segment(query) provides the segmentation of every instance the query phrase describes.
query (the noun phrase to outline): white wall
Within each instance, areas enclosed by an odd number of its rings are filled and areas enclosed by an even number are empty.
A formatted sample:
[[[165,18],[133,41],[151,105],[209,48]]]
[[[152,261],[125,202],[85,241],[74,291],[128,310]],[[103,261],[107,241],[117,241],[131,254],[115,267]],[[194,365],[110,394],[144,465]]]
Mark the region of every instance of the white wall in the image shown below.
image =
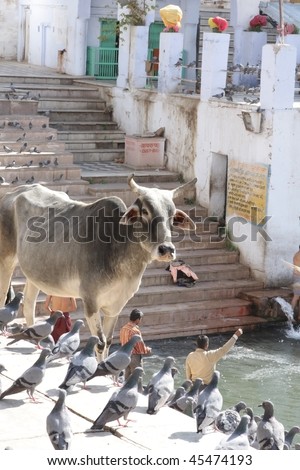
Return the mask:
[[[0,58],[7,60],[16,60],[17,58],[18,29],[18,0],[1,0],[0,5]]]

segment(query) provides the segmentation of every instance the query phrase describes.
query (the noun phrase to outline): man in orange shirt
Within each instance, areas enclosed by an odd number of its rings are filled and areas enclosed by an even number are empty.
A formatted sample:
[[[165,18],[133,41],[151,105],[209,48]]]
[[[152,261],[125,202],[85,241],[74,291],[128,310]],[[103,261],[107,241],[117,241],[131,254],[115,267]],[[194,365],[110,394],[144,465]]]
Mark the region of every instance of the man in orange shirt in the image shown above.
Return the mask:
[[[53,331],[52,336],[56,344],[59,337],[63,334],[71,330],[72,324],[70,316],[70,312],[76,311],[77,307],[77,303],[75,298],[69,297],[60,297],[48,295],[45,301],[45,308],[49,311],[51,315],[58,310],[63,312],[63,317],[57,320]]]
[[[130,340],[133,335],[137,335],[142,336],[139,325],[144,314],[138,309],[132,309],[130,316],[130,321],[123,326],[120,331],[120,342],[122,346]],[[142,355],[151,355],[152,349],[146,346],[142,339],[134,347],[132,351],[131,358],[131,362],[125,370],[125,381],[129,377],[136,367],[143,367]]]

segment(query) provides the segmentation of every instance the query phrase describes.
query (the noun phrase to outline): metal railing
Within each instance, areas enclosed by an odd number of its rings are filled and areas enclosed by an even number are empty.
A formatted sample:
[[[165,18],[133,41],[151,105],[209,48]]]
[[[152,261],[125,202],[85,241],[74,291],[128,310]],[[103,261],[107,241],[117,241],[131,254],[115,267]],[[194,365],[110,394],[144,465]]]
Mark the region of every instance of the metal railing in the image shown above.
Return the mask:
[[[115,80],[118,75],[118,58],[119,48],[97,47],[87,46],[87,61],[86,74],[100,80]]]

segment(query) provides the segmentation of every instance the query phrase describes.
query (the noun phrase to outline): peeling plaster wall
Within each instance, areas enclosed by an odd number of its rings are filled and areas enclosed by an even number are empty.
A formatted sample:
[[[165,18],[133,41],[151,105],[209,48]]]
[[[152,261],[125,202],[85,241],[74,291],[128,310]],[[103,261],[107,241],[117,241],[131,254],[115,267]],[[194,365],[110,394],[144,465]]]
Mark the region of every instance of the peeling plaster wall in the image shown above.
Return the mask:
[[[109,102],[114,107],[114,114],[113,118],[117,121],[120,127],[125,130],[128,135],[137,134],[142,134],[146,132],[153,132],[161,127],[165,127],[166,148],[167,162],[168,169],[184,174],[186,180],[194,178],[194,162],[196,154],[197,128],[197,110],[199,103],[199,96],[191,97],[185,97],[178,95],[169,95],[159,94],[146,90],[138,90],[131,92],[114,87],[111,91]],[[108,99],[107,89],[102,88],[103,98]]]
[[[18,0],[1,0],[0,5],[0,58],[7,60],[17,60],[18,29]]]

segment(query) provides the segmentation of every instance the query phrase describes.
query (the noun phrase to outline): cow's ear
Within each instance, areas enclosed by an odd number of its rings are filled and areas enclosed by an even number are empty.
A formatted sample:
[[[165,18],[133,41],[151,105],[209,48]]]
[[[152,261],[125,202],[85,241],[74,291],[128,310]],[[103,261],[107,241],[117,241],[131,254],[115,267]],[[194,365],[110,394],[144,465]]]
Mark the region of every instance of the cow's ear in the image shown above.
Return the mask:
[[[183,211],[176,209],[176,211],[173,220],[173,225],[180,228],[184,230],[196,230],[196,226],[192,219]]]
[[[138,220],[139,216],[139,208],[135,205],[131,205],[123,215],[120,220],[119,224],[129,225],[134,223]]]

